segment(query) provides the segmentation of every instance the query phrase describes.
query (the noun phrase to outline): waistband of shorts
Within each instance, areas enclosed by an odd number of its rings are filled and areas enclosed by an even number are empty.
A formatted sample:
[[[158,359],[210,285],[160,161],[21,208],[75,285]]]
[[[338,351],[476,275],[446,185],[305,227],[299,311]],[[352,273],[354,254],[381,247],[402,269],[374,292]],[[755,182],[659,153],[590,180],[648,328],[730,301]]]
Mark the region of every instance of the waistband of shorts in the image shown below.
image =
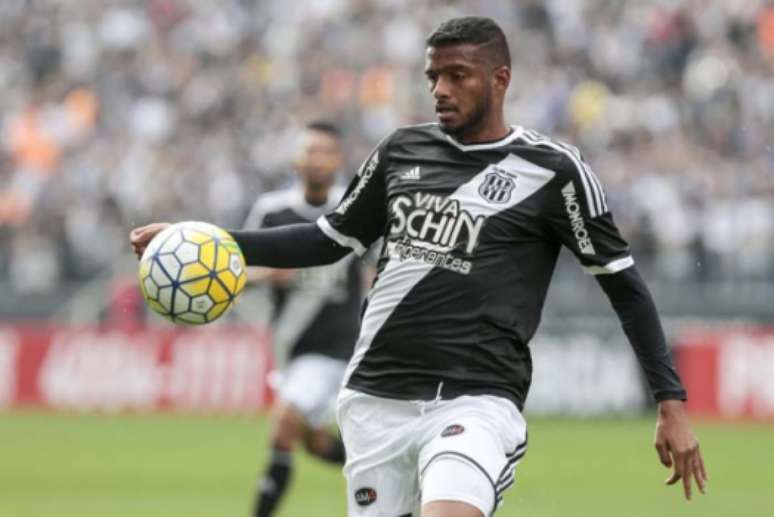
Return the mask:
[[[345,387],[374,396],[388,399],[429,401],[438,400],[449,400],[458,398],[462,396],[470,396],[487,395],[499,397],[506,399],[513,403],[520,412],[523,410],[524,400],[511,389],[502,388],[497,386],[480,386],[460,383],[449,379],[427,383],[421,383],[413,384],[407,381],[400,389],[382,388],[365,385],[354,378],[351,378]]]

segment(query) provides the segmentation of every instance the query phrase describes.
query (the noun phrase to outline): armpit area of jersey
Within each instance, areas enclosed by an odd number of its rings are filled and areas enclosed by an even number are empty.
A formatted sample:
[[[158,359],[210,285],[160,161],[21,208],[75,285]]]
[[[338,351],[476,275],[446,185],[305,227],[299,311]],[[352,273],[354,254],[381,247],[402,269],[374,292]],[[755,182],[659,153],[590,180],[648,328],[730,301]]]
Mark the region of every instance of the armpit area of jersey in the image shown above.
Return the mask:
[[[289,225],[275,228],[251,231],[239,230],[229,230],[244,254],[247,265],[281,268],[299,268],[332,264],[347,255],[351,250],[340,245],[324,234],[315,223]]]

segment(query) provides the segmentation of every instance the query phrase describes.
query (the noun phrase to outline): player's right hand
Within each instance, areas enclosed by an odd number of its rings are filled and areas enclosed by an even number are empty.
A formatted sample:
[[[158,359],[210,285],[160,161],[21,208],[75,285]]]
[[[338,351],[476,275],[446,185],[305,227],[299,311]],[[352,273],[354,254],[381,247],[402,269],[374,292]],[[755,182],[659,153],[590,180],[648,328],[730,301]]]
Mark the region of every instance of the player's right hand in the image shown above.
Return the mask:
[[[129,237],[133,250],[138,259],[141,258],[144,251],[150,241],[159,233],[168,227],[171,223],[153,223],[136,228],[130,231]]]

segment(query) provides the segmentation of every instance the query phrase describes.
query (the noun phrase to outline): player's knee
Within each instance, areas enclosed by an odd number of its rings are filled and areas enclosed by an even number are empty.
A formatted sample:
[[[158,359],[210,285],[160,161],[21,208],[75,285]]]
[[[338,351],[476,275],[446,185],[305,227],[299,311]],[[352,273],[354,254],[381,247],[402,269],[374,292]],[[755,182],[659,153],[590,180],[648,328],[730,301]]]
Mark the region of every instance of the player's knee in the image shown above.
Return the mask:
[[[308,432],[305,437],[304,442],[305,447],[308,453],[324,461],[337,464],[344,464],[346,458],[344,445],[339,435],[333,434],[329,431],[324,429],[313,429]]]
[[[483,517],[490,514],[493,510],[495,505],[495,492],[491,482],[485,473],[471,463],[455,456],[448,455],[439,457],[432,461],[425,470],[422,479],[422,517]]]
[[[330,445],[330,438],[327,432],[315,429],[309,431],[304,438],[304,445],[307,451],[315,455],[324,453]]]
[[[467,503],[456,501],[435,501],[424,505],[423,504],[421,516],[424,517],[484,517],[484,514],[477,508]]]
[[[275,412],[273,430],[271,439],[273,447],[288,450],[292,450],[304,436],[305,432],[305,422],[303,416],[291,406],[285,404]]]

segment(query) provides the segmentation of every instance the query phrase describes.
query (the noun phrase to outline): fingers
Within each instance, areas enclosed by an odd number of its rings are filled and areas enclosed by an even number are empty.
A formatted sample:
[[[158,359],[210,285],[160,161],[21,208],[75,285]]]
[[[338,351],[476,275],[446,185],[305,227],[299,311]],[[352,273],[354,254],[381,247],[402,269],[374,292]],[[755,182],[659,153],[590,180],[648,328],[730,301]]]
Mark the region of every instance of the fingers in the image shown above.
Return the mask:
[[[662,464],[669,468],[673,468],[673,473],[664,481],[668,485],[673,485],[682,480],[683,489],[686,499],[691,500],[694,480],[701,493],[706,493],[707,474],[698,444],[684,415],[682,406],[678,407],[679,411],[675,415],[673,406],[660,407],[659,419],[657,423],[655,446]]]
[[[692,486],[694,481],[702,494],[706,493],[706,470],[704,466],[700,451],[697,444],[695,448],[687,452],[683,452],[674,454],[672,460],[674,467],[673,473],[665,480],[665,484],[669,485],[673,485],[682,480],[684,494],[687,500],[691,500],[692,496]]]
[[[682,477],[684,492],[686,499],[690,501],[692,494],[692,484],[691,482],[693,469],[693,455],[690,453],[682,458]]]
[[[707,479],[702,457],[700,450],[698,446],[693,457],[693,473],[696,480],[697,485],[699,489],[702,494],[706,494],[706,483]]]
[[[706,493],[705,490],[705,481],[702,475],[700,466],[698,458],[694,457],[692,461],[692,474],[696,482],[697,487],[702,494]]]
[[[135,228],[129,232],[130,241],[134,244],[138,244],[147,243],[158,231],[157,224],[153,224]]]
[[[143,238],[144,232],[144,227],[140,227],[132,230],[129,235],[130,241],[133,251],[138,258],[141,258],[147,244],[147,240]]]
[[[665,484],[669,485],[673,485],[674,484],[681,479],[681,474],[675,468],[675,471],[665,480]]]
[[[672,467],[672,460],[667,446],[663,443],[656,443],[655,446],[661,462],[664,466],[668,468]]]
[[[131,241],[132,250],[139,260],[141,258],[147,246],[148,240],[143,240],[136,238]]]
[[[707,473],[704,463],[702,455],[700,450],[697,450],[697,452],[699,463],[700,469],[702,476],[703,480],[706,481],[709,479]]]
[[[161,231],[168,226],[168,223],[153,223],[148,225],[143,226],[132,229],[129,234],[129,239],[134,252],[140,259],[149,242]]]

